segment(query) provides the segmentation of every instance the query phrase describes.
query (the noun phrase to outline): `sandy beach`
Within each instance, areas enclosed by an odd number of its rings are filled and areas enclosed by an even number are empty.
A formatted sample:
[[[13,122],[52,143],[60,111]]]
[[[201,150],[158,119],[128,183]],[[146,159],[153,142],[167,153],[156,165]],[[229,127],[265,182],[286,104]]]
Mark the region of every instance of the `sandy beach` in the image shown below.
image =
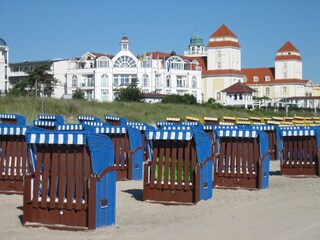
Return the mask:
[[[149,239],[157,240],[172,239],[240,239],[286,239],[295,240],[320,239],[320,177],[287,177],[279,175],[279,161],[272,161],[270,165],[270,171],[269,188],[260,191],[214,189],[214,197],[207,201],[200,201],[197,205],[187,206],[167,206],[142,201],[142,181],[135,181],[117,182],[116,225],[85,232],[78,232],[51,230],[44,228],[26,228],[22,226],[23,211],[22,206],[22,195],[0,195],[0,211],[1,215],[0,222],[0,233],[1,239],[30,239],[35,240],[42,239],[115,239],[119,240],[124,239],[136,240]]]

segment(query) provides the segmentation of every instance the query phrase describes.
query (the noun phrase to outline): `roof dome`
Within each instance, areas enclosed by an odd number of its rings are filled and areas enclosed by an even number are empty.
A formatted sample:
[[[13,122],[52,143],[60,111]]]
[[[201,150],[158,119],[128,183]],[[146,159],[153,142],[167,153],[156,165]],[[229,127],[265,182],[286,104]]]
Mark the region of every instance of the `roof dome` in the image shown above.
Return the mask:
[[[190,45],[193,46],[201,46],[205,45],[203,43],[203,39],[200,35],[196,34],[195,34],[191,36],[190,39]]]
[[[122,38],[121,39],[121,43],[129,43],[129,41],[128,37],[124,34]]]
[[[5,42],[6,41],[1,38],[0,39],[0,46],[7,46],[7,43]]]
[[[172,56],[176,56],[177,55],[175,51],[174,50],[169,54]]]

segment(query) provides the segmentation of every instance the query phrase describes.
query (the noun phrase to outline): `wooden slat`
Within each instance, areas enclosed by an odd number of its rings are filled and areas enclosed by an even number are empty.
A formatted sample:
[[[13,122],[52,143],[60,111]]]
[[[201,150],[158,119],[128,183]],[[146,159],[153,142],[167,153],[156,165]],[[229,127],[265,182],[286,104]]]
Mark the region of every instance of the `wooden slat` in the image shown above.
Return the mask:
[[[71,210],[72,208],[72,203],[74,192],[74,161],[76,161],[76,151],[74,148],[73,150],[69,152],[69,155],[67,159],[68,160],[67,164],[68,168],[67,173],[67,209]]]
[[[76,204],[76,210],[80,210],[81,208],[82,189],[82,185],[83,167],[82,169],[83,163],[82,165],[83,157],[83,147],[85,146],[81,146],[81,150],[79,146],[77,149],[76,158],[76,173],[75,171],[76,179],[76,192],[75,196]]]
[[[4,179],[8,179],[9,177],[9,170],[12,166],[12,158],[10,162],[10,155],[12,155],[12,139],[10,138],[8,138],[7,143],[5,154],[6,168],[4,176]]]
[[[247,169],[249,173],[249,178],[252,178],[253,176],[253,166],[254,152],[253,139],[249,139],[247,140],[248,142],[249,151],[248,164]]]
[[[217,163],[218,165],[218,176],[220,177],[222,176],[222,172],[225,164],[226,152],[226,146],[227,144],[225,138],[222,138],[221,141],[221,149],[219,158],[219,162]]]
[[[243,159],[244,159],[243,155],[244,151],[243,146],[243,138],[240,138],[238,144],[238,148],[237,153],[238,151],[237,157],[238,155],[237,159],[237,163],[236,167],[237,175],[236,173],[237,178],[240,178],[241,176],[241,171],[240,171]]]
[[[190,173],[190,166],[193,170],[194,165],[193,167],[190,163],[190,157],[192,149],[191,146],[191,141],[187,141],[186,148],[185,156],[184,175],[184,181],[185,183],[184,188],[185,190],[189,190],[189,182],[193,180],[189,179]]]
[[[223,176],[227,176],[229,173],[229,169],[230,159],[232,158],[232,154],[231,152],[233,143],[233,139],[231,138],[226,138],[226,151],[225,155],[226,157],[225,161],[224,170]]]
[[[182,189],[182,169],[184,157],[183,155],[184,149],[184,142],[186,141],[177,141],[178,152],[177,153],[177,161],[175,167],[175,172],[177,171],[177,179],[175,180],[177,184],[177,189],[180,190]]]
[[[34,180],[33,197],[32,206],[34,207],[38,207],[38,201],[40,186],[41,182],[40,181],[41,175],[42,177],[41,167],[44,163],[45,151],[45,146],[40,147],[38,144],[37,147],[36,157],[37,156],[35,175]]]
[[[50,163],[50,159],[51,151],[52,149],[48,147],[48,150],[50,151],[45,151],[43,155],[44,155],[44,169],[42,175],[42,193],[41,204],[41,208],[46,208],[47,206],[47,198],[49,195],[48,189],[49,187],[49,179]]]
[[[171,144],[172,142],[172,152],[171,169],[171,177],[170,182],[171,180],[170,189],[174,190],[175,188],[175,180],[176,182],[175,175],[175,168],[177,160],[177,153],[178,155],[177,146],[177,141],[170,141]]]
[[[1,136],[1,147],[2,153],[1,151],[0,167],[0,179],[3,178],[2,173],[3,171],[5,158],[6,150],[7,141],[6,141],[5,137]]]
[[[159,150],[158,167],[158,171],[157,188],[160,189],[161,189],[162,182],[161,184],[162,180],[163,181],[162,177],[163,171],[164,161],[169,161],[169,159],[164,159],[164,145],[163,141],[159,141],[159,147],[158,152]]]
[[[50,185],[50,203],[49,207],[52,209],[56,208],[55,207],[55,200],[57,196],[57,182],[58,168],[58,164],[59,158],[58,160],[59,153],[57,147],[52,147],[51,162],[51,173],[50,180],[51,178]]]
[[[165,164],[164,181],[164,189],[168,189],[169,176],[170,168],[171,151],[171,150],[169,142],[165,142],[165,144],[163,144],[163,145],[165,149],[165,160],[166,158]]]
[[[158,153],[159,149],[159,145],[158,141],[154,141],[153,144],[153,149],[152,162],[150,178],[150,187],[151,189],[154,188],[155,175],[156,169],[157,159],[159,155],[158,156],[159,152]]]
[[[58,185],[58,209],[63,209],[64,205],[64,203],[63,202],[66,196],[66,177],[67,179],[66,170],[67,172],[66,166],[67,168],[66,164],[68,157],[68,150],[67,148],[63,148],[58,152],[59,164],[59,178]]]
[[[236,161],[238,165],[239,159],[239,153],[237,152],[238,150],[239,139],[235,139],[237,140],[232,144],[231,149],[231,160],[230,165],[231,169],[230,174],[231,177],[234,177],[235,173],[235,167]]]

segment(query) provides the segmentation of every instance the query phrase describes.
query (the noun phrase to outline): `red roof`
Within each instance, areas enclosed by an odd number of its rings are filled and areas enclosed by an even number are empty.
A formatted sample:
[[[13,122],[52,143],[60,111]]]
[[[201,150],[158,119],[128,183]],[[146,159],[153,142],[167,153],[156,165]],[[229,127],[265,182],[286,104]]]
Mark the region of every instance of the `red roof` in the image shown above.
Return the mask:
[[[288,41],[276,52],[298,52],[299,54],[299,50],[289,41]]]
[[[296,55],[277,55],[275,59],[276,60],[300,60],[300,61],[302,60],[300,56]]]
[[[275,79],[275,68],[249,68],[245,69],[242,69],[242,71],[247,77],[246,85],[259,85],[263,84],[267,85],[286,84],[300,84],[305,85],[308,81],[309,80],[295,79]],[[258,77],[258,81],[253,81],[254,77]],[[269,80],[268,78],[267,76],[269,76]]]
[[[237,37],[227,26],[223,24],[223,25],[210,36],[210,38],[219,37],[228,37],[228,36],[237,38]]]
[[[233,46],[239,48],[240,48],[240,46],[238,42],[230,41],[216,41],[212,42],[209,42],[207,46],[208,48],[212,47],[216,47]]]
[[[239,81],[239,82],[236,83],[221,91],[221,92],[232,93],[251,93],[255,92],[255,90],[243,83]]]
[[[89,52],[97,58],[104,56],[106,56],[110,58],[111,59],[115,56],[110,54],[105,54],[93,52]]]
[[[243,76],[245,75],[243,71],[239,70],[227,69],[221,69],[217,70],[208,70],[202,71],[203,76],[204,75],[208,75],[206,76],[211,75],[239,75]]]

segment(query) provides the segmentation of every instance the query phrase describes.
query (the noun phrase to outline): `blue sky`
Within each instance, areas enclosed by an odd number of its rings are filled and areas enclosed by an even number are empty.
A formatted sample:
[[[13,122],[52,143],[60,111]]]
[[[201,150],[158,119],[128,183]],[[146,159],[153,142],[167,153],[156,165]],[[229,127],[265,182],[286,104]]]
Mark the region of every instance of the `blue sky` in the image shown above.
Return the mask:
[[[189,43],[189,39],[192,34],[197,33],[203,37],[204,43],[208,43],[209,36],[223,24],[227,25],[238,37],[242,50],[242,68],[263,67],[273,67],[276,52],[288,39],[299,49],[303,62],[303,78],[316,83],[320,83],[320,23],[320,0],[314,0],[151,0],[0,0],[1,20],[0,37],[6,41],[10,48],[10,62],[28,61],[78,57],[89,51],[102,53],[115,54],[119,51],[119,41],[125,32],[131,43],[131,50],[136,56],[148,51],[158,51],[169,52],[173,50],[179,54],[183,54]]]

